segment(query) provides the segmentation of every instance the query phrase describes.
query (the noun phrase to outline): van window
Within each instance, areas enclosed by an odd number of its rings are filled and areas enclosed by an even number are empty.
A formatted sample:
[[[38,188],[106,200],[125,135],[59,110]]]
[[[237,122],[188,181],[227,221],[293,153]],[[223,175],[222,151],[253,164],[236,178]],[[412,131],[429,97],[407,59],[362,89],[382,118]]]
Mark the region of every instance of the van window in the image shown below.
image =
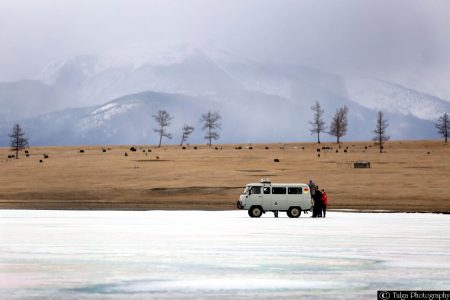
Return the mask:
[[[272,190],[272,194],[286,194],[286,187],[273,187]]]
[[[266,194],[270,194],[270,188],[268,187],[264,187],[263,189],[263,193]]]
[[[288,194],[302,194],[302,188],[300,187],[289,187],[288,190]]]
[[[251,186],[250,194],[261,194],[261,186],[253,186],[252,188]]]

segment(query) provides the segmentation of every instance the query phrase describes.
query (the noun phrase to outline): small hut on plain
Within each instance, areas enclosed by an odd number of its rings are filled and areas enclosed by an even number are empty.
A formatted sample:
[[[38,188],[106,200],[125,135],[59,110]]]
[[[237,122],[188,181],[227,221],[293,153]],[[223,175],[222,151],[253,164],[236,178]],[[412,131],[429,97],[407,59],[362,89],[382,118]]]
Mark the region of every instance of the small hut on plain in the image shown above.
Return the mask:
[[[354,168],[370,168],[370,162],[365,160],[359,160],[355,162],[354,163]]]

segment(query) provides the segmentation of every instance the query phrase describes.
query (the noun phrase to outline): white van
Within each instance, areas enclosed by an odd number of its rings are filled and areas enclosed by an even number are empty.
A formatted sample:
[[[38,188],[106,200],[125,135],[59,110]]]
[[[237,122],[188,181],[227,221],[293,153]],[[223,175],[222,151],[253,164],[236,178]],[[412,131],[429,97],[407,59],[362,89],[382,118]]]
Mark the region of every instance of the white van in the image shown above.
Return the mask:
[[[247,184],[245,189],[237,202],[237,208],[242,209],[247,209],[250,217],[259,217],[264,213],[268,211],[273,211],[277,217],[279,211],[286,211],[288,216],[291,218],[298,218],[302,211],[310,211],[312,206],[312,202],[309,187],[307,184],[301,183],[270,183],[272,182],[262,180],[261,183],[253,183]]]

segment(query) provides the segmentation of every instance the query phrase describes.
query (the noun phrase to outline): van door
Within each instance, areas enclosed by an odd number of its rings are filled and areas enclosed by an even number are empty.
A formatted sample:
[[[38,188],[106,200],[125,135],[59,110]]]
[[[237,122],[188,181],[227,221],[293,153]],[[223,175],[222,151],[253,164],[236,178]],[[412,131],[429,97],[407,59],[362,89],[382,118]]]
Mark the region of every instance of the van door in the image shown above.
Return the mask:
[[[271,189],[270,185],[266,186],[263,186],[262,190],[263,194],[263,207],[265,211],[278,210],[279,210],[276,201],[273,200],[271,193]]]
[[[262,188],[261,186],[252,186],[249,191],[249,196],[251,200],[251,204],[254,205],[261,205],[263,204],[262,191],[261,192]]]
[[[286,211],[289,207],[287,200],[287,188],[285,187],[272,187],[271,190],[271,199],[274,204],[277,210],[281,210]]]
[[[310,207],[305,207],[305,203],[302,203],[303,197],[303,191],[302,187],[288,187],[287,199],[289,204],[289,206],[297,206],[302,208],[303,209],[307,209]]]

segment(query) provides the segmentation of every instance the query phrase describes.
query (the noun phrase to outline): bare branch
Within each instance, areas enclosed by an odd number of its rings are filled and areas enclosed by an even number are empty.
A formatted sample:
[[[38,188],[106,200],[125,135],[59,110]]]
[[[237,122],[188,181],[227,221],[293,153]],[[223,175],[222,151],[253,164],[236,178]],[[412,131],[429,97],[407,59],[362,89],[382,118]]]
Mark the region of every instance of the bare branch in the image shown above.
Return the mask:
[[[449,132],[450,123],[449,122],[449,118],[447,113],[445,113],[441,116],[440,116],[435,126],[438,130],[438,132],[444,139],[445,143],[447,143]]]
[[[377,115],[376,126],[375,130],[373,131],[375,134],[375,138],[374,136],[373,140],[376,141],[379,146],[379,150],[381,154],[383,151],[383,146],[384,142],[389,140],[390,138],[386,133],[386,129],[389,125],[386,119],[384,119],[384,115],[383,115],[382,111],[378,111]]]
[[[220,138],[220,136],[216,130],[221,129],[221,125],[218,121],[222,118],[219,112],[213,112],[209,111],[205,114],[202,114],[201,117],[200,121],[203,125],[202,130],[206,130],[206,134],[205,134],[204,138],[209,141],[208,145],[211,146],[212,144],[212,140],[216,140]]]
[[[347,118],[348,111],[349,111],[347,106],[338,109],[335,114],[333,118],[330,127],[329,135],[336,136],[337,140],[337,143],[340,144],[340,138],[344,136],[347,132],[348,119]]]
[[[312,135],[317,135],[317,141],[320,145],[320,133],[325,132],[326,129],[325,122],[322,117],[324,113],[324,111],[321,107],[318,101],[316,99],[315,104],[311,108],[314,112],[314,114],[313,121],[309,121],[309,122],[312,126],[310,129]]]
[[[170,139],[172,138],[172,134],[167,132],[167,127],[171,124],[171,120],[173,120],[173,119],[167,111],[163,110],[159,110],[156,115],[152,115],[152,116],[159,127],[152,130],[157,133],[158,133],[160,138],[158,147],[161,147],[162,139],[164,137]]]
[[[13,127],[12,132],[13,133],[9,134],[11,151],[15,151],[16,153],[16,159],[18,159],[19,151],[23,150],[29,147],[28,143],[28,139],[25,136],[25,134],[19,124],[15,124]]]

